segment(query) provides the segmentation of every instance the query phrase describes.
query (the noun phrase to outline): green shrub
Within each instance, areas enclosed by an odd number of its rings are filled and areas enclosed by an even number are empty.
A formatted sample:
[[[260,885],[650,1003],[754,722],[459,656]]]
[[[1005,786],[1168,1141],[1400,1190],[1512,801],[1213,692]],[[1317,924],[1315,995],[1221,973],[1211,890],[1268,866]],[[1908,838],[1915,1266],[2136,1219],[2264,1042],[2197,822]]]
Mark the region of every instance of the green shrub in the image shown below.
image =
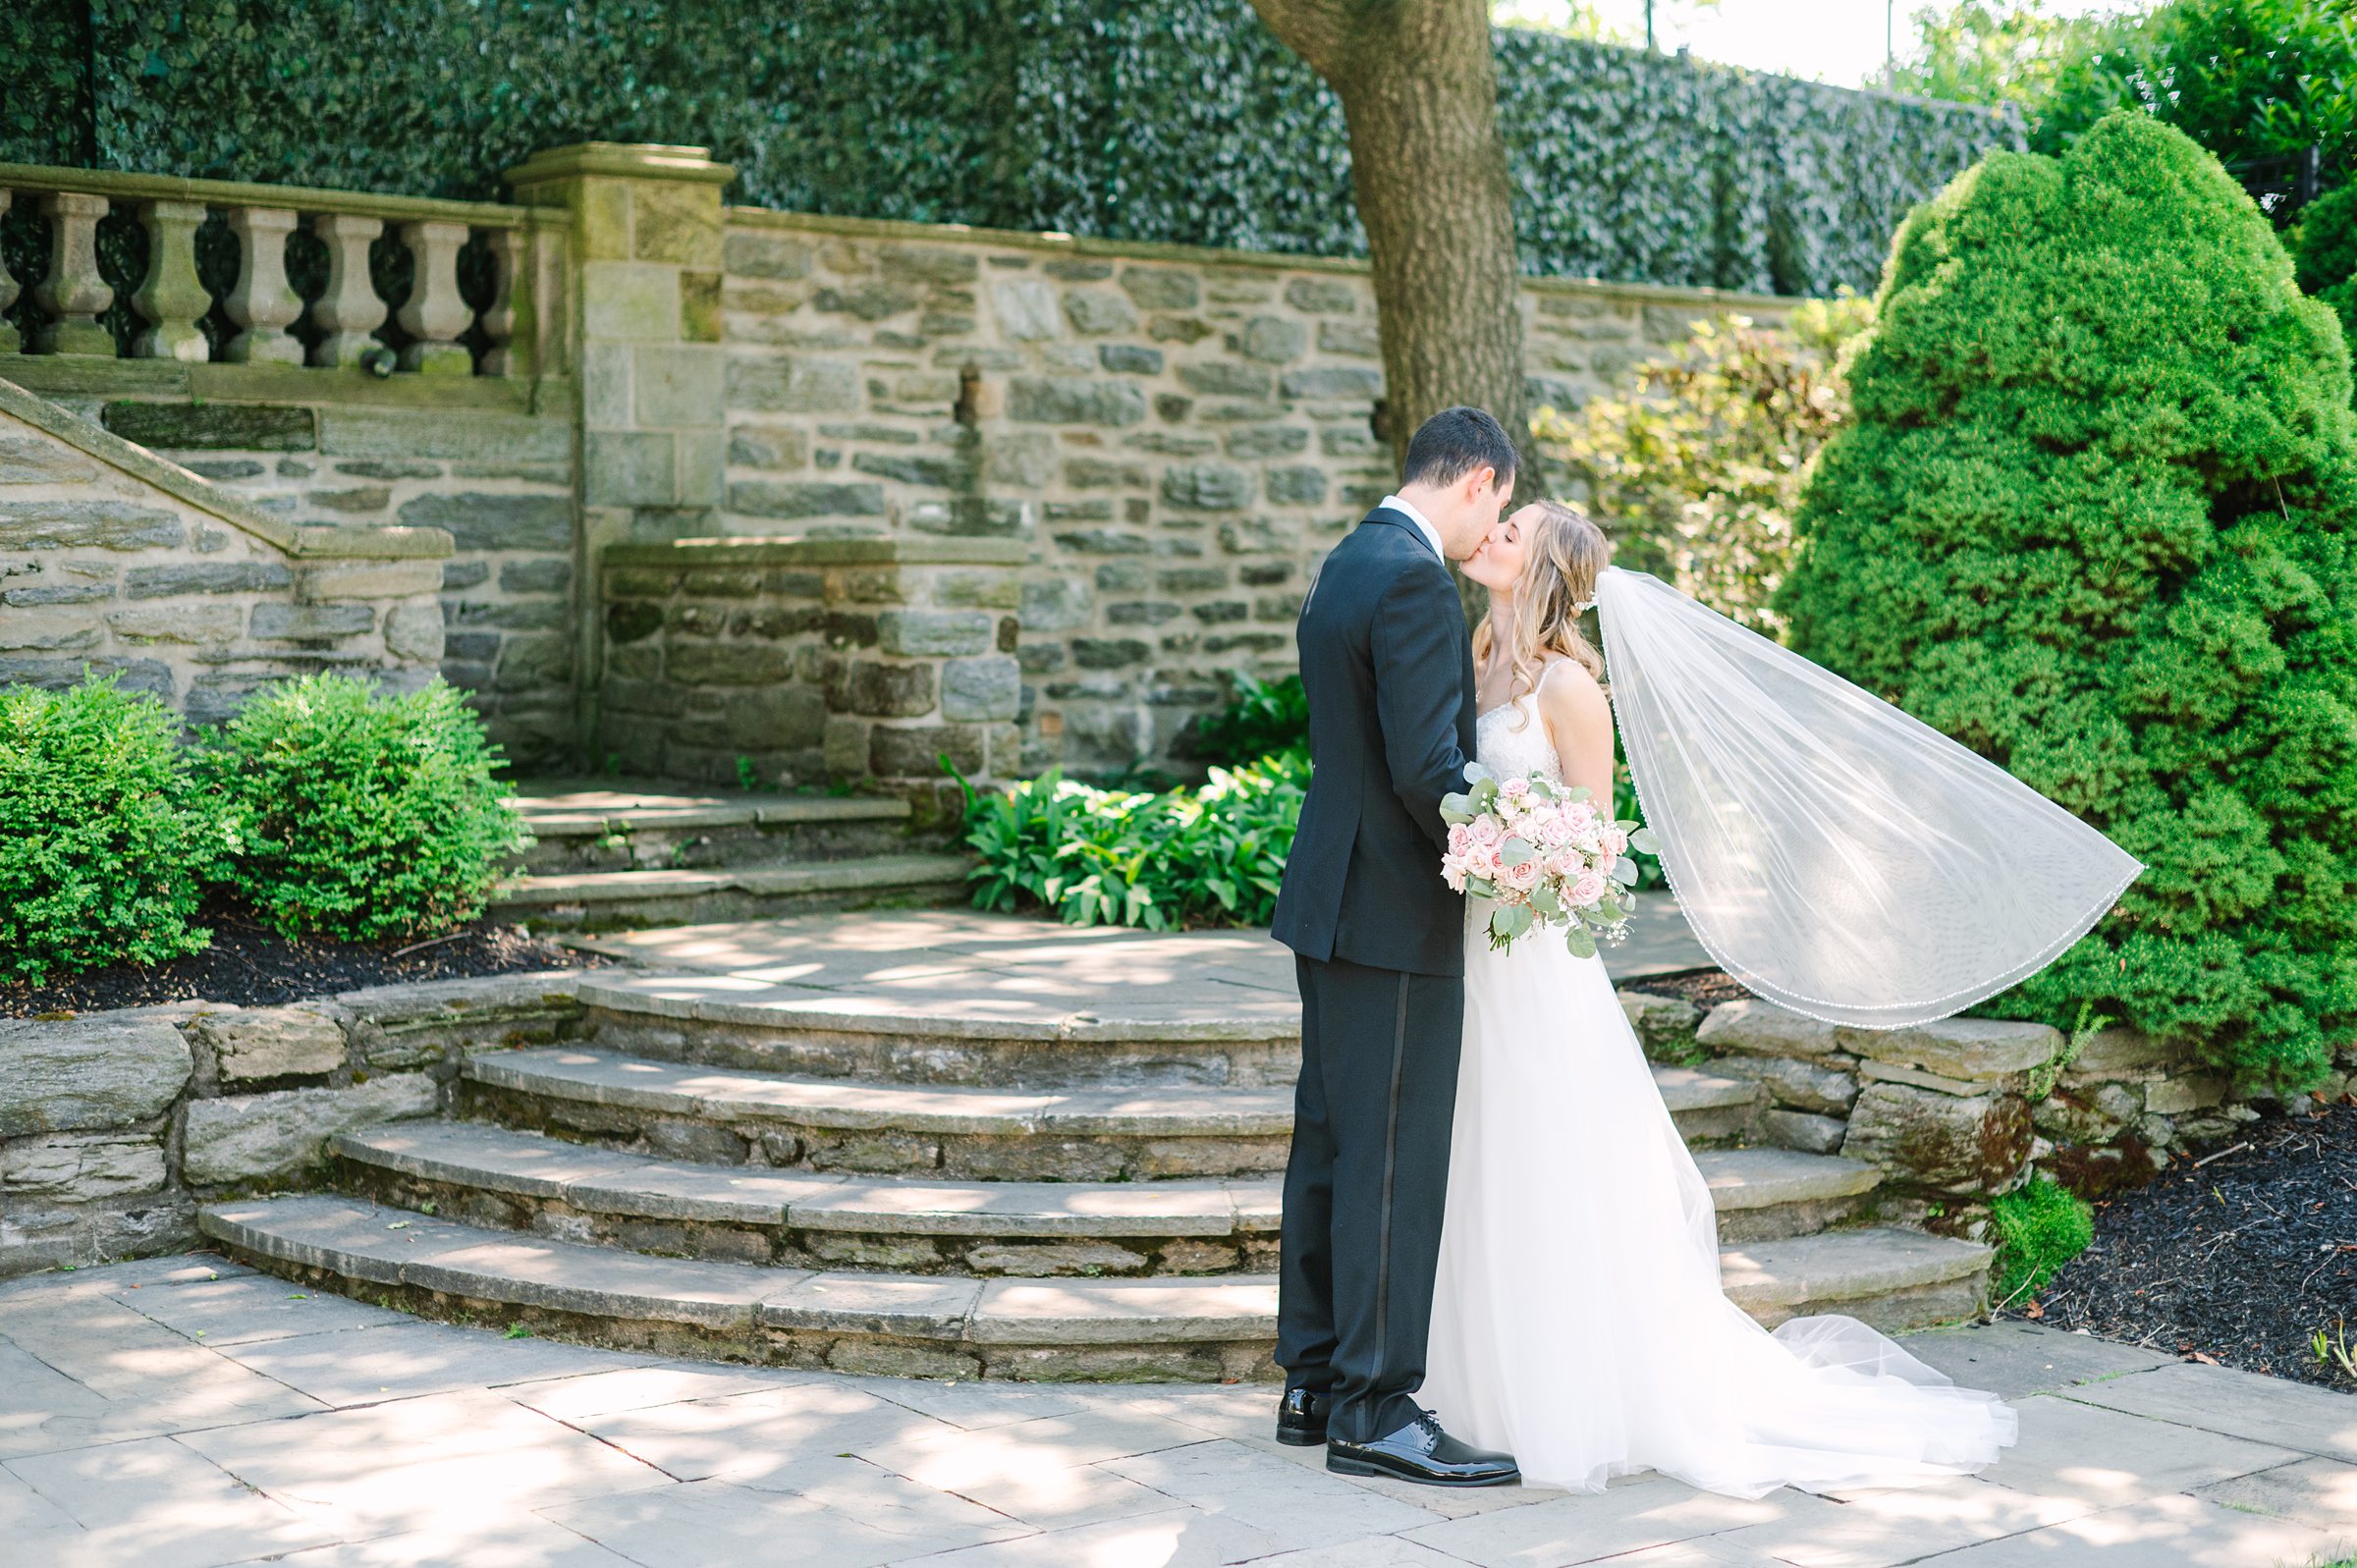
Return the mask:
[[[228,806],[240,842],[228,879],[279,933],[359,941],[444,930],[479,915],[505,856],[523,842],[521,826],[493,776],[498,754],[456,689],[438,680],[407,695],[382,697],[361,681],[330,673],[294,680],[255,694],[207,749],[204,773]]]
[[[1270,920],[1310,773],[1305,758],[1289,752],[1232,770],[1213,768],[1209,782],[1197,788],[1141,794],[1096,789],[1052,773],[1000,792],[969,796],[966,841],[983,857],[973,876],[975,907],[1008,911],[1028,903],[1051,909],[1074,925],[1118,924],[1158,930],[1204,924],[1266,925]]]
[[[1308,737],[1308,704],[1300,676],[1295,673],[1266,683],[1245,672],[1232,673],[1233,694],[1227,706],[1197,719],[1192,743],[1193,755],[1213,765],[1236,767],[1279,752],[1306,752]]]
[[[2093,1217],[2091,1206],[2042,1173],[2017,1190],[1993,1198],[1990,1209],[1999,1243],[1994,1298],[2000,1305],[2034,1296],[2062,1266],[2087,1248],[2093,1240]]]
[[[1836,299],[1808,301],[1793,311],[1781,330],[1758,330],[1747,316],[1726,313],[1692,326],[1690,340],[1671,355],[1638,365],[1624,395],[1595,398],[1573,412],[1543,406],[1532,418],[1533,433],[1614,539],[1617,564],[1654,573],[1729,618],[1766,633],[1777,629],[1766,601],[1790,566],[1794,512],[1807,462],[1847,414],[1837,364],[1839,350],[1872,319],[1868,300],[1847,294]]]
[[[2357,184],[2351,184],[2327,194],[2303,209],[2294,239],[2294,250],[2298,281],[2302,288],[2330,306],[2341,321],[2344,339],[2357,338]]]
[[[0,983],[29,982],[123,961],[149,965],[199,950],[209,944],[210,932],[192,924],[206,880],[224,848],[220,822],[192,787],[177,716],[153,698],[121,691],[110,675],[58,693],[25,685],[0,688]]]
[[[2065,1028],[2085,1003],[2231,1070],[2243,1087],[2312,1085],[2357,1013],[2357,597],[2348,531],[2357,520],[2357,470],[2347,355],[2330,310],[2300,294],[2271,225],[2212,155],[2148,116],[2114,114],[2059,158],[1997,153],[1913,216],[1898,234],[1871,331],[1850,364],[1853,420],[1821,451],[1797,519],[1802,551],[1778,599],[1795,647],[1975,749],[2110,836],[2149,867],[2108,919],[2001,1005]]]

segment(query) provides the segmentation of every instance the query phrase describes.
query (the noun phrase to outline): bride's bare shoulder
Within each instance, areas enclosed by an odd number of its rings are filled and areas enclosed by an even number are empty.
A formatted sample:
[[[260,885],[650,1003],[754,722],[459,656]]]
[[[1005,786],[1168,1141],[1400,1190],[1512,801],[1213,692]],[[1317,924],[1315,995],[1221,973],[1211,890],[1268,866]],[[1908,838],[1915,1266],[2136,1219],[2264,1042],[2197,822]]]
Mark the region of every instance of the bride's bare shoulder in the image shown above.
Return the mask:
[[[1538,704],[1554,718],[1586,722],[1599,717],[1610,724],[1610,704],[1603,687],[1596,677],[1578,661],[1566,656],[1549,660],[1536,686]]]

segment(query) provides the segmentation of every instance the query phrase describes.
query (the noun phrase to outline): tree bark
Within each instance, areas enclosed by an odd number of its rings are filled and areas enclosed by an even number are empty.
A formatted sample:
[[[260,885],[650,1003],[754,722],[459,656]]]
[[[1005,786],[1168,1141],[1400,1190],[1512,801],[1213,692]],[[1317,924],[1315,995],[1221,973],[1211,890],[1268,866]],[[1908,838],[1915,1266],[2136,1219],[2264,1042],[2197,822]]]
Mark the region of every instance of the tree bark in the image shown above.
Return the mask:
[[[1398,461],[1418,424],[1441,408],[1461,403],[1485,407],[1503,423],[1522,454],[1520,495],[1536,495],[1536,459],[1527,419],[1520,299],[1508,178],[1497,117],[1496,73],[1485,0],[1251,0],[1266,26],[1330,84],[1342,101],[1348,127],[1355,202],[1368,237],[1386,382],[1383,428]]]

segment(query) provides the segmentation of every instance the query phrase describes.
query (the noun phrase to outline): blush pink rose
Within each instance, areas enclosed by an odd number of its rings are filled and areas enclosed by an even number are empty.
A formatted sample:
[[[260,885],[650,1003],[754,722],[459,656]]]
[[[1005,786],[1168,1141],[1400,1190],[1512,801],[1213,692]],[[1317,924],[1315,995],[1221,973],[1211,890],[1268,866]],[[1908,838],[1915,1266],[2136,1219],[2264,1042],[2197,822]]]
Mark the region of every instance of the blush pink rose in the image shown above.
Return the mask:
[[[1472,837],[1466,825],[1458,824],[1451,827],[1449,831],[1449,853],[1461,856],[1470,848],[1473,841]]]
[[[1569,901],[1582,907],[1598,904],[1605,892],[1608,884],[1603,876],[1593,871],[1582,872],[1573,882],[1568,892]]]
[[[1505,837],[1503,828],[1495,818],[1485,814],[1468,825],[1468,834],[1473,844],[1486,847],[1498,843]]]
[[[1504,875],[1507,885],[1520,892],[1525,892],[1537,886],[1544,870],[1536,859],[1529,859],[1517,865],[1506,868]]]
[[[1504,782],[1500,787],[1500,793],[1505,799],[1517,802],[1523,800],[1529,792],[1529,784],[1527,779],[1515,778]]]

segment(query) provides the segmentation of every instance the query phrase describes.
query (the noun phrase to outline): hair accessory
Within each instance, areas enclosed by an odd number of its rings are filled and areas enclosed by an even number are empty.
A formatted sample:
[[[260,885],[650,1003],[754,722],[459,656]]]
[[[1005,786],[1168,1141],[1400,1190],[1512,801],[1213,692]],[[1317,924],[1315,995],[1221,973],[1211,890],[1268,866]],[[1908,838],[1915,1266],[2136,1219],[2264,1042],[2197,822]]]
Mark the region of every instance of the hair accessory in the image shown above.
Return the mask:
[[[1595,607],[1596,601],[1593,597],[1589,599],[1577,602],[1572,607],[1575,614],[1584,614]]]

